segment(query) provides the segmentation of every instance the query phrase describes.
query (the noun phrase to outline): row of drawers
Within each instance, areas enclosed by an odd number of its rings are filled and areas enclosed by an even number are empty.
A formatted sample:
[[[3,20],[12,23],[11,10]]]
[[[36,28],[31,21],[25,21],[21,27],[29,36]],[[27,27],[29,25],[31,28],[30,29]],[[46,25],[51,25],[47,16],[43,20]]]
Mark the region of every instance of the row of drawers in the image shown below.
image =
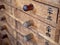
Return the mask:
[[[20,0],[15,0],[17,1],[12,0],[14,1],[10,0],[10,4],[8,1],[7,4],[9,5],[13,5],[13,9],[15,7],[21,10],[21,11],[31,15],[31,16],[43,21],[51,25],[55,26],[55,25],[58,21],[59,9],[59,8],[51,5],[40,2],[35,1],[31,0],[25,0],[27,1],[23,0],[24,1]],[[12,12],[10,11],[12,10],[11,6],[4,5],[8,8],[5,9],[11,9],[6,11]],[[6,2],[5,1],[5,3],[6,3]],[[15,3],[14,4],[14,2],[15,2]],[[19,4],[19,2],[20,2],[20,3]]]
[[[19,28],[15,30],[15,29],[12,29],[12,27],[11,26],[15,26],[13,25],[14,23],[13,22],[10,22],[10,20],[7,18],[7,21],[8,21],[8,25],[9,25],[9,23],[10,23],[10,26],[7,27],[11,27],[11,28],[8,28],[8,32],[16,39],[20,42],[21,41],[22,42],[22,45],[24,43],[25,45],[28,45],[29,44],[29,45],[33,45],[35,43],[36,45],[38,44],[38,45],[41,44],[41,45],[45,45],[45,43],[46,43],[46,45],[47,45],[47,43],[49,43],[51,45],[54,45],[50,43],[46,40],[36,34],[29,29],[28,29],[21,26],[21,24],[17,22],[16,24],[17,24],[17,27],[16,28]],[[36,39],[37,42],[26,42],[23,37],[21,37],[21,35],[18,34],[21,33],[25,36],[29,34],[33,34],[34,35],[34,37]],[[18,32],[19,32],[17,35],[17,32],[15,31],[18,30]],[[12,18],[9,18],[13,20]],[[15,43],[15,41],[14,42]],[[46,42],[48,42],[46,43]],[[38,43],[36,44],[36,43]],[[7,17],[7,16],[6,16]],[[13,24],[12,23],[13,23]],[[19,29],[19,30],[18,30]]]
[[[31,17],[28,15],[18,11],[17,13],[15,10],[16,14],[15,17],[19,19],[20,21],[21,19],[21,21],[23,25],[23,26],[28,27],[29,27],[27,22],[27,25],[26,22],[32,20],[31,22],[33,23],[31,28],[36,30],[36,31],[41,33],[45,35],[46,33],[51,32],[49,33],[53,35],[50,36],[52,36],[56,35],[56,28],[51,27],[51,26],[44,23],[36,19]],[[55,38],[54,36],[53,39]]]
[[[15,30],[11,28],[12,25],[9,26],[9,27],[11,30],[8,30],[10,34],[11,33],[11,34],[14,38],[17,39],[22,45],[40,45],[41,44],[41,45],[45,45],[46,44],[47,45],[47,43],[49,43],[50,45],[54,45],[52,43],[49,42],[47,42],[47,40],[44,39],[33,32],[32,31],[27,29],[27,28],[22,27],[19,22],[18,25],[20,25],[20,26],[18,27],[18,29],[16,29]],[[33,36],[34,38],[33,41],[32,40],[29,41],[29,40],[27,40],[23,37],[26,36],[30,34],[30,35],[33,34]],[[19,35],[22,34],[23,36]],[[31,37],[27,38],[28,39]],[[18,31],[16,32],[16,30]],[[36,40],[34,41],[34,40]],[[28,32],[29,31],[29,32]],[[17,32],[18,32],[18,33]],[[33,41],[34,41],[34,42]],[[36,42],[35,42],[36,41]],[[47,43],[46,42],[47,42]],[[35,44],[34,44],[35,43]]]
[[[11,22],[8,20],[8,24],[7,24],[8,26],[7,27],[8,28],[8,31],[11,35],[9,37],[11,39],[11,41],[13,41],[14,44],[18,44],[16,43],[17,41],[15,40],[16,38],[22,45],[40,45],[41,44],[41,45],[45,45],[46,44],[47,45],[49,43],[50,45],[54,45],[48,42],[48,41],[37,35],[38,35],[33,32],[29,30],[28,29],[21,26],[21,24],[17,22],[17,27],[19,28],[15,30],[15,29],[12,28],[11,26],[13,25],[11,25],[12,24],[12,22]],[[25,36],[29,34],[33,34],[34,37],[36,39],[30,42],[30,41],[26,41],[25,38],[21,36],[19,33],[22,33]],[[11,38],[11,36],[14,36]],[[14,37],[15,39],[12,38]],[[9,18],[12,19],[12,18]],[[16,33],[19,32],[19,33]],[[11,23],[9,24],[9,23]],[[16,31],[17,30],[17,32]],[[36,42],[35,41],[36,40]],[[5,14],[4,14],[5,15]],[[8,19],[8,18],[7,19]],[[13,23],[14,24],[14,23]],[[18,30],[19,29],[19,30]],[[8,34],[9,35],[9,34]],[[34,42],[33,42],[34,41]]]
[[[29,33],[29,30],[28,31],[26,31],[27,29],[25,31],[25,28],[22,27],[22,29],[20,28],[21,26],[19,26],[20,24],[17,23],[18,25],[17,27],[19,27],[19,29],[20,31],[18,32],[25,33],[25,34],[28,34]],[[51,35],[54,35],[53,37],[50,37],[55,40],[54,38],[56,37],[54,37],[55,36],[54,34],[51,34]],[[11,24],[9,21],[9,18],[8,21]],[[12,18],[10,18],[11,20]],[[13,22],[12,24],[14,24]],[[41,32],[42,33],[43,31]],[[35,29],[37,31],[36,29]],[[24,29],[24,30],[23,29]],[[40,30],[39,30],[40,31]],[[26,32],[26,33],[25,32]],[[53,33],[53,32],[52,32]],[[45,35],[45,34],[44,34]],[[54,37],[54,38],[53,38]]]
[[[52,27],[51,25],[55,25],[56,24],[56,20],[57,20],[57,14],[58,12],[57,11],[58,11],[58,8],[55,7],[52,7],[50,8],[50,6],[47,6],[33,1],[28,1],[28,0],[24,1],[24,0],[22,1],[22,0],[17,0],[18,2],[21,2],[21,3],[17,3],[17,7],[22,10],[23,12],[20,12],[19,10],[14,10],[15,12],[13,12],[14,14],[11,15],[14,15],[16,18],[18,18],[21,22],[23,24],[23,26],[28,27],[39,33],[42,33],[43,35],[46,35],[47,34],[48,36],[51,37],[51,39],[55,40],[55,37],[58,36],[56,35],[56,28]],[[33,10],[30,10],[30,11],[25,11],[25,13],[23,13],[24,11],[23,10],[24,5],[29,5],[29,4],[33,4],[34,8]],[[27,29],[26,29],[25,28],[23,29],[23,27],[22,27],[22,29],[20,28],[21,26],[18,24],[18,28],[19,28],[20,32],[25,33],[26,32],[27,35],[29,33],[29,30],[28,31],[26,31]],[[15,25],[15,20],[10,17],[7,18],[7,21],[12,25]],[[47,25],[50,24],[50,23],[46,24],[47,22],[46,23],[42,23],[44,22],[47,21],[47,17],[50,16],[52,17],[52,21],[51,20],[48,20],[48,22],[51,22],[51,25]],[[47,13],[48,11],[47,11],[48,7],[50,11],[50,9],[53,8],[53,14],[50,15],[50,14]],[[7,7],[7,10],[9,12],[12,8],[7,5],[5,5]],[[32,22],[32,26],[29,25],[29,23],[26,23],[31,21]],[[43,19],[43,21],[39,21]],[[42,13],[42,12],[45,12],[45,13]],[[33,17],[35,17],[34,19]],[[10,22],[12,22],[11,24]],[[27,14],[24,14],[27,13]],[[40,20],[37,19],[40,19]],[[32,2],[30,3],[30,2]],[[39,5],[41,5],[39,6]],[[43,8],[43,7],[45,7]],[[44,8],[46,8],[44,9]],[[30,14],[28,15],[28,14]],[[40,17],[41,16],[41,18]],[[44,21],[44,20],[46,20]],[[23,30],[25,30],[23,31]],[[24,3],[23,2],[24,2]],[[43,9],[43,10],[42,10]],[[7,17],[7,16],[6,17]],[[30,26],[30,27],[29,26]],[[21,30],[20,29],[21,29]],[[48,33],[49,32],[49,33]]]
[[[46,4],[34,1],[28,0],[24,1],[26,0],[21,1],[23,0],[16,0],[16,6],[23,11],[25,11],[25,12],[34,16],[38,16],[36,17],[39,18],[41,17],[45,19],[46,20],[48,20],[53,23],[53,22],[56,23],[57,19],[58,8],[48,5],[46,5]],[[26,8],[30,8],[33,7],[31,10],[26,9]],[[29,5],[33,5],[34,6],[32,6]],[[30,7],[29,7],[27,6],[31,6]],[[22,3],[19,3],[20,2]],[[27,11],[26,12],[26,10],[27,10]]]
[[[57,34],[56,33],[56,28],[53,28],[53,27],[42,22],[32,17],[30,17],[30,16],[19,11],[18,13],[17,11],[15,17],[19,19],[23,25],[24,26],[28,28],[29,28],[29,22],[31,20],[33,24],[31,24],[30,28],[32,29],[36,29],[34,30],[45,35],[49,32],[50,33],[47,35],[51,35],[52,39],[54,40],[56,39],[54,39]],[[11,25],[15,26],[15,20],[13,18],[6,16],[7,18],[7,20],[9,23],[12,22]],[[20,15],[18,15],[19,13]],[[28,23],[26,23],[27,21]],[[22,14],[23,15],[21,15],[21,14]],[[9,18],[11,19],[8,19]],[[19,27],[20,27],[20,26],[19,25]]]
[[[18,26],[15,27],[18,27],[20,33],[21,31],[22,35],[24,32],[24,36],[25,35],[29,34],[30,31],[22,27],[23,28],[19,28],[22,26],[18,23],[17,22]],[[16,21],[14,19],[10,17],[9,19],[9,16],[6,16],[8,24],[9,23],[11,24],[9,25],[15,26],[13,25],[17,23],[13,22]],[[15,38],[16,37],[15,34],[16,36],[16,31],[13,31],[10,27],[11,31],[9,30],[10,33],[14,33],[12,34]],[[38,33],[40,33],[39,31]],[[37,35],[36,33],[35,35]],[[34,19],[35,19],[35,18],[34,17]],[[10,20],[11,20],[11,21],[10,22]],[[36,30],[36,29],[35,28],[35,30]],[[26,32],[26,30],[27,30],[27,31]],[[31,33],[32,33],[32,32],[31,31]],[[37,39],[38,39],[38,38],[37,37]],[[42,40],[42,42],[43,42],[43,41]],[[45,45],[45,42],[44,43]]]

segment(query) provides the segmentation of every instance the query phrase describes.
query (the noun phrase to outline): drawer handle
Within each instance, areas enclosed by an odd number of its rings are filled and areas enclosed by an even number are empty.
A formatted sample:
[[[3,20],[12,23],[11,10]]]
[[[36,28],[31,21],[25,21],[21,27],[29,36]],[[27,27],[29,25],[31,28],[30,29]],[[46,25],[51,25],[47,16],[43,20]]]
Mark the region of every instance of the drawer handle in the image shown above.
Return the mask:
[[[33,39],[34,37],[35,36],[31,33],[29,34],[25,36],[24,35],[24,40],[29,41]]]
[[[24,21],[23,26],[27,28],[34,25],[34,22],[31,20],[25,22]]]
[[[0,18],[0,21],[5,21],[6,19],[6,17],[4,16]]]
[[[26,11],[33,10],[34,7],[33,4],[28,4],[30,5],[25,5],[23,6],[23,10]]]
[[[2,37],[2,39],[8,38],[7,34],[4,34]]]
[[[0,30],[3,31],[3,30],[7,30],[7,28],[4,24],[3,26],[0,26]]]
[[[5,9],[5,6],[4,5],[0,5],[0,9]]]
[[[46,36],[50,37],[52,36],[48,33],[46,33]]]

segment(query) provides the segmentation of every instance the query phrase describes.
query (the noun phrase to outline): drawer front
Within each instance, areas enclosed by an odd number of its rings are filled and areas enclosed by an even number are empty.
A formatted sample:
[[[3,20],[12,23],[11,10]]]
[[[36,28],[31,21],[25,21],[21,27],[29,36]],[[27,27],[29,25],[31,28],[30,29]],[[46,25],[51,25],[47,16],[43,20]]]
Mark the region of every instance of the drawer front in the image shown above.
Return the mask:
[[[8,31],[7,34],[12,45],[16,45],[16,41],[17,42],[13,36],[12,37]]]
[[[17,38],[19,42],[21,42],[22,44],[24,44],[24,45],[40,45],[41,44],[41,45],[45,45],[44,40],[42,37],[38,36],[36,33],[32,32],[30,29],[25,28],[20,23],[17,23],[17,26],[18,26],[18,31],[19,33],[17,33]],[[32,38],[33,40],[30,39],[31,37],[29,34],[34,34],[32,35],[33,38]],[[25,38],[28,37],[27,40]],[[26,36],[29,35],[30,37]],[[22,36],[22,35],[24,35]],[[29,39],[29,40],[28,40]]]
[[[16,11],[15,16],[15,17],[19,19],[23,25],[24,26],[28,28],[30,27],[28,26],[30,26],[31,29],[36,29],[33,31],[36,31],[45,35],[47,35],[45,34],[49,32],[48,36],[50,34],[52,39],[55,40],[55,38],[56,28],[53,27],[42,22],[38,20],[37,19],[30,16],[19,11]],[[31,19],[32,24],[30,25],[29,24],[29,22]],[[28,23],[26,23],[27,21]],[[23,32],[22,31],[22,33],[23,33]]]
[[[46,40],[41,37],[39,39],[38,36],[34,38],[38,38],[37,39],[35,43],[31,41],[32,42],[28,41],[26,41],[22,38],[24,37],[21,37],[18,33],[18,41],[23,45],[55,45]],[[35,33],[35,35],[36,35],[36,34]]]
[[[17,33],[17,37],[18,41],[22,44],[29,45],[48,45],[46,44],[51,45],[55,45],[51,43],[40,36],[33,32],[29,29],[25,28],[19,23],[17,21],[18,32],[20,33]],[[37,42],[33,42],[31,39],[30,41],[25,39],[24,36],[28,36],[26,35],[30,34],[32,33],[34,37],[34,40]],[[22,33],[23,36],[21,36]],[[27,38],[28,39],[31,37]]]
[[[13,32],[15,31],[11,28],[11,27],[7,25],[8,30],[7,30],[10,35],[14,36]]]
[[[45,45],[44,39],[42,38],[37,39],[39,38],[37,37],[34,38],[37,38],[35,43],[35,40],[34,42],[32,41],[25,41],[23,37],[21,37],[18,33],[18,41],[22,43],[20,44],[27,45]],[[34,35],[36,36],[36,34]]]
[[[10,20],[7,18],[8,20],[7,20],[7,27],[8,27],[8,31],[11,34],[11,36],[13,36],[16,39],[17,36],[17,32],[15,31],[15,26],[16,25],[15,22],[14,22],[11,20],[11,23]],[[12,18],[11,18],[12,19]]]
[[[6,16],[7,23],[15,27],[16,23],[15,25],[15,21],[11,16],[10,18],[9,14],[4,15]],[[11,14],[12,15],[14,15],[14,9],[12,9]],[[9,13],[8,10],[7,12]]]
[[[15,20],[6,14],[5,17],[6,15],[6,19],[7,23],[15,27]]]
[[[23,11],[24,11],[29,14],[37,18],[40,18],[42,20],[41,18],[43,18],[43,20],[47,20],[53,23],[56,23],[57,22],[57,18],[58,8],[54,7],[53,6],[42,3],[34,1],[29,0],[23,1],[25,0],[21,1],[23,0],[17,0],[16,2],[16,6]],[[26,7],[27,6],[29,6],[31,3],[33,5],[33,9],[31,10],[29,10],[25,11]],[[27,7],[28,8],[32,7],[30,6],[31,7]],[[20,3],[19,4],[19,2],[20,2]]]
[[[21,27],[21,24],[17,22],[17,29],[15,32],[13,29],[9,27],[8,30],[11,30],[9,32],[14,38],[18,40],[19,44],[22,43],[20,44],[31,45],[41,45],[39,44],[43,45],[47,45],[47,43],[50,45],[54,45],[51,43],[39,36],[35,33],[26,28],[25,29],[22,25]],[[25,36],[29,34],[32,33],[34,35],[34,39],[36,42],[31,41],[30,43],[30,41],[26,41],[24,37]],[[22,33],[23,36],[19,35]],[[17,34],[16,32],[16,31],[19,32]],[[15,37],[15,35],[16,35],[16,36]],[[14,43],[15,45],[15,42]],[[17,43],[16,42],[16,44],[17,44]]]

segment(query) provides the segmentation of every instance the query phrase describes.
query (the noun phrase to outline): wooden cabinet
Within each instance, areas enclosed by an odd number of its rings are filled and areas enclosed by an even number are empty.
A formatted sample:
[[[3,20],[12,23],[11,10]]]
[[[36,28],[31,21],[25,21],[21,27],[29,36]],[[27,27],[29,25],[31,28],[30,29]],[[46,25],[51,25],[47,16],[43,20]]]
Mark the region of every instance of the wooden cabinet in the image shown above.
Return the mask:
[[[6,16],[7,22],[9,25],[10,28],[10,25],[12,29],[8,28],[10,29],[8,30],[10,34],[11,33],[14,38],[23,45],[55,45],[51,43],[45,39],[40,36],[39,35],[40,32],[42,35],[47,37],[51,39],[56,42],[60,41],[59,40],[59,35],[58,31],[59,33],[59,29],[56,28],[60,26],[56,26],[59,25],[60,25],[59,23],[58,25],[59,17],[60,13],[59,15],[60,11],[59,12],[60,7],[60,1],[58,0],[4,0],[6,1],[2,3],[4,4],[6,8],[5,13],[8,13],[4,16]],[[13,26],[14,28],[15,29],[12,28]],[[33,36],[33,40],[32,38]],[[31,38],[31,42],[30,40]],[[27,41],[28,40],[30,41]]]
[[[53,6],[49,4],[46,4],[42,2],[31,0],[33,1],[29,0],[22,0],[24,1],[20,0],[17,0],[16,3],[17,8],[18,8],[26,13],[32,15],[32,16],[37,18],[41,20],[46,22],[51,22],[51,24],[51,25],[56,24],[56,23],[58,19],[57,20],[58,15],[58,11],[59,11],[58,7]],[[25,8],[25,10],[29,9],[27,8],[32,8],[30,7],[32,6],[28,7],[30,4],[33,5],[33,9],[32,10],[25,11],[24,10],[24,6]],[[19,3],[20,2],[22,3]],[[43,19],[41,19],[41,18],[42,18]],[[49,24],[50,24],[50,23],[49,23]]]

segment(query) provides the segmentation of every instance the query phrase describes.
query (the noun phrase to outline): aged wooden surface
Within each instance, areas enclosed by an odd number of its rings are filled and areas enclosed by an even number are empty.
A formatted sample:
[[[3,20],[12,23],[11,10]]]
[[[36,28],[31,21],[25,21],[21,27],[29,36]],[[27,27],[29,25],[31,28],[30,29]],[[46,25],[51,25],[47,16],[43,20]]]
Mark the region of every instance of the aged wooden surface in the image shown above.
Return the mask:
[[[60,31],[59,33],[60,27],[60,22],[59,24],[60,17],[59,19],[60,15],[59,13],[60,13],[59,11],[60,7],[60,0],[35,0],[37,1],[33,0],[5,0],[3,1],[4,0],[0,0],[4,2],[2,3],[4,4],[6,8],[5,13],[8,13],[3,15],[7,16],[6,17],[7,22],[8,24],[6,25],[11,25],[7,27],[9,27],[8,30],[8,32],[16,39],[23,45],[41,45],[39,44],[43,45],[47,45],[48,42],[49,44],[50,45],[55,45],[53,44],[48,41],[46,41],[50,39],[49,38],[57,42],[59,41],[60,43],[59,39],[59,35]],[[34,8],[32,9],[34,10],[24,11],[23,7],[25,6],[23,5],[29,5],[32,4]],[[25,38],[23,37],[28,35],[29,34],[31,33],[35,36],[33,36],[34,38],[30,41],[26,41],[26,38],[25,40],[26,37]],[[45,38],[50,37],[46,40],[42,38],[42,37],[40,37],[35,33],[33,31],[40,33],[41,33],[43,37],[46,36],[47,37]],[[17,45],[18,41],[17,44],[15,40],[13,43],[15,42],[15,45]],[[50,40],[51,42],[55,43],[54,42]],[[32,32],[31,30],[32,28],[33,30]],[[18,34],[21,33],[23,35]],[[10,40],[12,38],[13,39],[11,36]],[[15,29],[12,28],[13,26],[14,28]],[[17,33],[18,31],[19,33]],[[49,12],[50,11],[52,12]],[[9,16],[10,15],[12,16]],[[11,26],[11,29],[10,27]]]

